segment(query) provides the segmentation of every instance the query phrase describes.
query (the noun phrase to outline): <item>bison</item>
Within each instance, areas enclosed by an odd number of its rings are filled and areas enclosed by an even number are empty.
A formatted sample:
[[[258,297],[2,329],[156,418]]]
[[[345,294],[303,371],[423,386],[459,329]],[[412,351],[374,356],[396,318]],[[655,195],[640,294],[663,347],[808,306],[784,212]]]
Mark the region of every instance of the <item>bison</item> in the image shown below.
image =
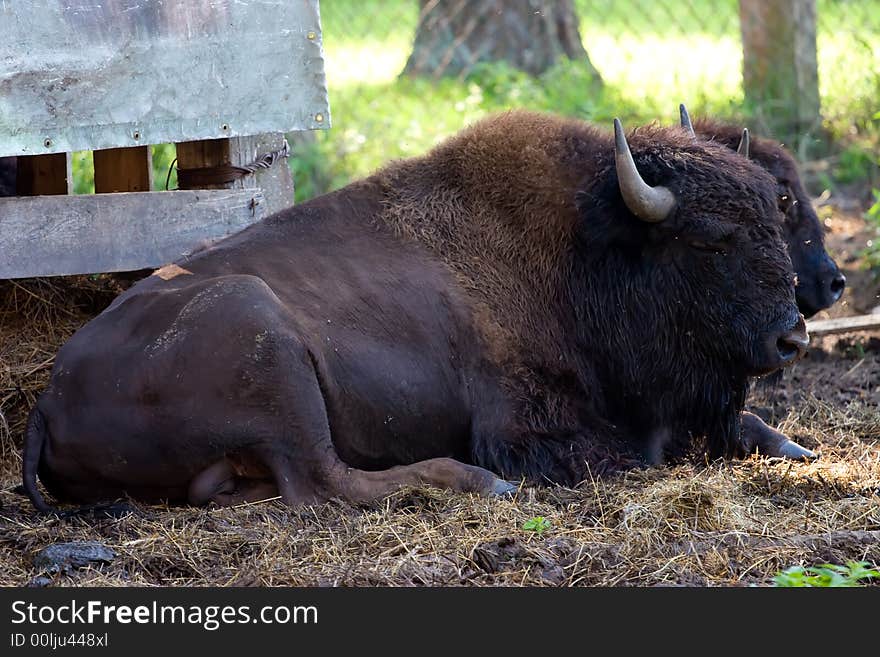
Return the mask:
[[[779,206],[784,215],[783,231],[796,275],[796,298],[800,313],[809,318],[818,312],[831,306],[839,300],[846,286],[846,279],[825,249],[823,229],[801,180],[793,157],[776,141],[751,135],[748,139],[748,151],[746,155],[770,172],[776,180]],[[707,118],[701,118],[692,124],[685,107],[681,104],[680,109],[682,126],[695,132],[695,136],[716,141],[738,150],[742,142],[743,129]]]
[[[575,485],[587,475],[704,451],[711,457],[734,454],[740,447],[741,413],[750,379],[788,365],[803,354],[808,338],[795,302],[794,275],[782,233],[776,182],[766,170],[721,144],[695,139],[679,127],[644,127],[626,136],[617,120],[613,137],[581,121],[520,111],[485,118],[418,158],[402,160],[335,192],[287,209],[139,281],[78,332],[59,350],[48,386],[29,415],[22,458],[24,487],[37,509],[53,512],[36,487],[37,475],[56,499],[88,503],[126,496],[145,501],[224,505],[279,495],[290,506],[337,497],[357,502],[374,500],[405,484],[426,484],[486,494],[508,494],[515,479]]]

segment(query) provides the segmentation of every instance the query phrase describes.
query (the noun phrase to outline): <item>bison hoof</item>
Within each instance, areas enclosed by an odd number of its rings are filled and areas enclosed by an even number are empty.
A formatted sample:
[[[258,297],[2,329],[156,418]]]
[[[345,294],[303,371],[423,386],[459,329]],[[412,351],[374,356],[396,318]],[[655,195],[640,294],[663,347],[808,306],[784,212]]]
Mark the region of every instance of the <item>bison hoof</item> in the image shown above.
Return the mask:
[[[495,479],[495,480],[492,486],[490,495],[494,497],[513,497],[519,488],[516,485],[501,479]]]
[[[818,457],[814,452],[799,445],[791,440],[786,440],[779,448],[779,456],[793,460],[806,460],[810,461],[814,460]]]

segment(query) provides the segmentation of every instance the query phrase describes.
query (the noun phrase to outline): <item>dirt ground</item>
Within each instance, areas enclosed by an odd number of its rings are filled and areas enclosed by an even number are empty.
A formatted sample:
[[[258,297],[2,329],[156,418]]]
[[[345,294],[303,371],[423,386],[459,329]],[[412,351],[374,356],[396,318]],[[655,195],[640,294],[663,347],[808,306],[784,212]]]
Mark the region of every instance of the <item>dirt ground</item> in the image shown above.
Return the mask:
[[[427,488],[403,490],[373,508],[358,508],[337,502],[291,511],[275,501],[228,509],[199,509],[136,505],[137,512],[118,519],[49,519],[38,516],[15,488],[20,482],[20,439],[27,410],[46,381],[56,349],[75,330],[108,303],[127,283],[108,276],[0,283],[0,586],[82,585],[295,585],[318,586],[355,585],[543,585],[730,586],[771,584],[774,573],[789,566],[858,560],[880,565],[880,332],[814,339],[807,357],[784,373],[780,382],[756,385],[749,406],[793,438],[818,452],[821,458],[810,464],[755,457],[733,462],[692,463],[633,471],[624,475],[583,482],[577,489],[524,487],[512,500],[491,500]],[[819,318],[866,313],[880,305],[880,283],[863,266],[859,253],[868,239],[876,239],[861,218],[861,207],[852,204],[819,208],[828,229],[828,246],[850,281],[843,301]],[[70,541],[97,541],[113,551],[102,563],[52,572],[34,557],[49,545]],[[540,517],[540,531],[523,529],[524,522]]]

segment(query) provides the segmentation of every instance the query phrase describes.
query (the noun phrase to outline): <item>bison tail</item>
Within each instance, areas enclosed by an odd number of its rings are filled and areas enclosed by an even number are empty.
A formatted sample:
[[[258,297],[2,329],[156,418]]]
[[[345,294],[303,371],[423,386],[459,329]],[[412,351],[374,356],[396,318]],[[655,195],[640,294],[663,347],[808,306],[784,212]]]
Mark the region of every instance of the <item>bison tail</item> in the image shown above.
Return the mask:
[[[22,474],[24,490],[36,509],[46,515],[59,512],[47,503],[37,488],[37,472],[42,455],[44,443],[48,435],[48,430],[45,418],[39,408],[35,405],[28,418],[23,447],[23,459]]]

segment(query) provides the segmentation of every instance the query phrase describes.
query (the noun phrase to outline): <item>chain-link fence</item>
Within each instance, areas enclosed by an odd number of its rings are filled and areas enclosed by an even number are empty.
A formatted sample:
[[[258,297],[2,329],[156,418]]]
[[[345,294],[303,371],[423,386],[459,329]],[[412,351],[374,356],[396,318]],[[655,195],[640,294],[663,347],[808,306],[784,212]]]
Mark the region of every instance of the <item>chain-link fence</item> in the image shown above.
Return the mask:
[[[391,157],[415,155],[484,113],[519,106],[573,115],[603,123],[618,115],[630,122],[674,121],[679,102],[686,102],[693,113],[748,120],[757,131],[772,132],[772,117],[810,103],[808,79],[810,42],[816,43],[814,64],[822,122],[800,122],[795,146],[804,157],[815,143],[858,137],[876,138],[880,93],[880,0],[560,0],[322,0],[323,44],[334,127],[328,133],[300,139],[294,164],[301,199],[365,174]],[[743,85],[744,35],[747,49],[759,59],[749,65],[764,75],[751,86],[771,85],[776,75],[796,75],[796,85],[766,100],[747,93]],[[583,45],[583,57],[572,53],[572,21]],[[557,63],[540,66],[542,57]],[[541,19],[528,22],[528,11]]]

